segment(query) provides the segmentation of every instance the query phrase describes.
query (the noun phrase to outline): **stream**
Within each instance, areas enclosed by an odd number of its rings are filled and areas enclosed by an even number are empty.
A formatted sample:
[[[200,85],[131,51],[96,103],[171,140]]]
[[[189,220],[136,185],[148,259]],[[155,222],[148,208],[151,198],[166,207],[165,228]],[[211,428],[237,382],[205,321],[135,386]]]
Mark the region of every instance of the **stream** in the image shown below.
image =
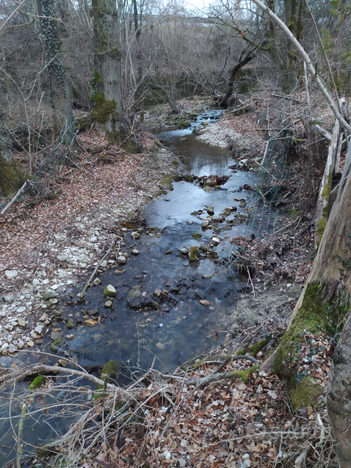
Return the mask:
[[[117,380],[120,385],[126,384],[142,370],[148,369],[154,361],[154,368],[166,372],[222,342],[226,334],[226,319],[232,311],[239,292],[247,284],[228,263],[231,247],[230,238],[248,232],[244,221],[248,214],[247,208],[252,192],[241,188],[246,184],[253,185],[257,177],[251,172],[233,171],[228,167],[236,162],[227,150],[210,146],[196,139],[192,129],[216,120],[222,115],[222,111],[208,111],[196,119],[189,128],[164,132],[157,135],[182,161],[178,169],[180,174],[230,176],[225,185],[205,190],[196,183],[183,180],[173,183],[173,189],[150,202],[143,212],[143,221],[139,223],[128,223],[119,227],[117,233],[122,237],[121,252],[128,255],[126,265],[114,265],[97,275],[102,284],[88,288],[83,303],[76,297],[85,283],[80,283],[60,301],[59,308],[66,323],[70,320],[70,330],[61,320],[54,324],[51,339],[59,339],[58,358],[44,359],[47,364],[54,364],[60,356],[70,354],[82,366],[96,373],[108,360],[116,360],[120,364]],[[23,435],[24,442],[42,445],[49,439],[65,431],[78,415],[63,416],[54,409],[51,414],[40,413],[25,421]],[[7,408],[0,411],[0,432],[2,436],[0,443],[0,467],[13,458],[15,443],[12,434]],[[58,391],[51,397],[42,402],[36,396],[31,399],[38,408],[52,398],[56,400],[69,398]],[[15,400],[12,405],[13,425],[17,426],[21,409],[20,402]],[[198,261],[190,261],[186,250],[195,246],[201,249]],[[115,298],[104,298],[103,292],[107,285],[113,285],[118,292]],[[19,384],[14,396],[23,389],[27,383]],[[94,327],[83,324],[86,319],[94,321]],[[210,228],[202,228],[205,219],[210,221]],[[24,445],[24,453],[33,450],[31,446]],[[107,299],[111,299],[112,307],[106,307]],[[50,342],[47,338],[47,349],[50,353]],[[77,391],[82,382],[76,382]]]

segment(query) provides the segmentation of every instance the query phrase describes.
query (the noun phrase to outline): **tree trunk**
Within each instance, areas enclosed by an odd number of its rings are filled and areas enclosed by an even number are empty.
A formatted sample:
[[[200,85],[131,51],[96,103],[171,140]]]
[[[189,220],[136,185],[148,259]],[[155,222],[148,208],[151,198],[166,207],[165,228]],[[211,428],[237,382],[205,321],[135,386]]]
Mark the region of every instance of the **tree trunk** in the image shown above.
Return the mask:
[[[230,74],[227,91],[220,104],[221,108],[225,108],[229,107],[229,101],[233,91],[234,82],[237,72],[253,59],[253,57],[252,53],[249,53],[232,68]]]
[[[91,96],[91,100],[93,108],[91,113],[92,119],[97,122],[106,134],[107,138],[114,143],[120,144],[127,138],[127,128],[122,111],[121,68],[121,56],[119,48],[119,14],[114,0],[92,0],[92,10],[94,34],[94,71],[91,82],[93,89]]]
[[[72,137],[72,129],[73,117],[71,107],[71,93],[66,73],[61,61],[60,56],[61,43],[59,37],[57,21],[54,19],[55,15],[54,0],[38,0],[38,7],[43,40],[45,48],[45,58],[47,66],[51,103],[53,111],[54,128],[57,135],[61,134],[66,143],[70,142]]]
[[[351,179],[351,146],[349,146],[345,164],[336,199],[333,205],[308,281],[292,315],[289,326],[274,357],[274,370],[288,381],[292,394],[296,395],[304,387],[304,406],[309,406],[319,394],[318,385],[313,379],[305,377],[302,381],[298,383],[297,370],[300,365],[299,356],[299,350],[306,330],[318,335],[320,331],[324,331],[328,334],[338,332],[347,317],[347,319],[337,345],[330,372],[327,391],[328,411],[332,427],[333,435],[337,443],[336,450],[342,468],[350,467],[351,456],[351,314],[349,314],[351,301]],[[294,409],[298,407],[292,398]]]
[[[10,196],[15,194],[18,189],[25,181],[29,175],[22,169],[20,164],[12,157],[12,142],[5,125],[3,112],[0,106],[0,188],[2,196]]]

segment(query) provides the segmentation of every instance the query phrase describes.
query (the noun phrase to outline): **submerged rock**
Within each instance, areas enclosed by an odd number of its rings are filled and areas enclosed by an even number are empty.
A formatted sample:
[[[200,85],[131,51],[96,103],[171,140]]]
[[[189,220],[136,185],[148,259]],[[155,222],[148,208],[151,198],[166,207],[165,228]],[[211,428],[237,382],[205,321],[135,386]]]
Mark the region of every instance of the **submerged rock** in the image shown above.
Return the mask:
[[[100,285],[101,284],[101,280],[98,278],[96,278],[93,282],[94,285]]]
[[[189,261],[192,262],[198,260],[198,259],[200,256],[200,250],[195,246],[191,246],[188,253]]]
[[[141,291],[140,286],[136,285],[130,290],[127,296],[127,300],[128,306],[134,309],[140,309],[148,307],[158,310],[158,303],[154,299],[153,295],[149,293],[143,292]]]

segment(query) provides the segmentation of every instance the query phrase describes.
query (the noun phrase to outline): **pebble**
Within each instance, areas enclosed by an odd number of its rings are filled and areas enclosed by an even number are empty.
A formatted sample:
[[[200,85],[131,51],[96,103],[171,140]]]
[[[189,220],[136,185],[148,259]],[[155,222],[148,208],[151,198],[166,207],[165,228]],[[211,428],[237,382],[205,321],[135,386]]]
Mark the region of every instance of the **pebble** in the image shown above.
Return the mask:
[[[10,343],[8,350],[9,353],[11,354],[15,353],[18,349],[15,345],[11,344]]]
[[[180,253],[184,255],[186,255],[188,253],[188,249],[186,248],[183,248],[179,249]]]
[[[98,278],[96,278],[93,282],[94,286],[95,284],[96,286],[101,284],[102,283],[100,279]]]
[[[54,305],[58,303],[59,302],[57,298],[52,298],[48,301],[50,301],[50,303]]]
[[[106,260],[103,260],[100,265],[102,268],[106,268],[108,263],[107,262]]]
[[[124,273],[126,271],[122,269],[117,269],[119,270],[115,270],[114,273],[115,275],[119,275]]]
[[[127,260],[125,256],[120,256],[118,257],[117,258],[117,262],[120,264],[126,264]]]
[[[66,340],[71,341],[77,336],[73,334],[70,334],[65,336]]]
[[[217,237],[213,237],[212,240],[213,245],[217,246],[218,244],[219,246],[220,241],[221,240]]]
[[[13,279],[17,277],[18,275],[18,271],[14,270],[7,270],[6,269],[5,274],[8,279]]]
[[[155,291],[155,295],[158,297],[162,296],[161,295],[161,290],[160,289],[156,289]]]
[[[45,291],[43,295],[43,299],[47,300],[48,299],[55,298],[59,295],[56,292],[50,289],[49,289]]]
[[[112,301],[108,300],[109,301],[106,301],[104,306],[107,308],[110,308],[112,305]]]
[[[210,305],[210,302],[207,300],[200,300],[199,302],[201,305],[208,306]]]
[[[68,256],[64,254],[60,254],[62,255],[58,255],[57,258],[59,261],[63,262],[67,262],[68,260]]]
[[[140,233],[135,231],[135,233],[134,231],[131,235],[133,239],[139,239],[140,237]]]
[[[18,319],[18,325],[23,326],[21,327],[25,327],[26,323],[25,319],[21,317],[21,318]]]
[[[17,311],[19,313],[23,313],[26,309],[26,307],[22,306],[18,308]]]
[[[210,221],[206,219],[202,221],[202,225],[203,229],[204,227],[208,227],[210,223]]]
[[[136,249],[133,249],[132,252],[132,254],[136,256],[137,254],[138,256],[140,252]]]
[[[38,279],[34,279],[32,283],[34,287],[38,286],[40,284],[40,280]]]
[[[159,341],[156,345],[156,347],[160,350],[164,350],[165,348],[165,346],[160,342]]]
[[[117,295],[117,291],[113,285],[109,284],[104,290],[104,295],[107,296],[111,296],[113,297]]]
[[[14,297],[12,294],[8,294],[10,295],[5,295],[4,298],[5,302],[7,302],[9,304],[13,303]]]
[[[17,342],[17,348],[19,349],[23,349],[24,345],[24,341],[20,340]]]
[[[88,326],[92,327],[96,325],[97,323],[98,322],[92,319],[87,319],[89,320],[85,320],[85,324]]]

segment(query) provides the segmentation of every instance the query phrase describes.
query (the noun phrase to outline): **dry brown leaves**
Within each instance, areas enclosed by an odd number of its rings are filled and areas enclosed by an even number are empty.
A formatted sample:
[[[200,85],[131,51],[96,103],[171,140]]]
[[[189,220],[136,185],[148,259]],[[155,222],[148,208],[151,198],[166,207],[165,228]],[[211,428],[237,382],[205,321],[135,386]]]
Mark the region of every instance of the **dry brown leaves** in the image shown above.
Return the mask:
[[[198,467],[203,468],[285,467],[300,466],[297,461],[299,456],[303,457],[306,467],[325,466],[336,466],[325,408],[325,394],[318,400],[318,405],[305,408],[297,414],[292,413],[286,387],[277,376],[257,371],[250,375],[247,384],[236,378],[229,381],[217,381],[202,389],[187,386],[178,379],[167,385],[153,382],[140,393],[139,408],[143,408],[137,418],[135,408],[129,410],[134,416],[133,422],[125,427],[120,449],[115,442],[122,432],[120,427],[110,440],[110,445],[99,452],[105,462],[112,466],[155,467]],[[301,351],[301,366],[298,370],[298,376],[310,376],[317,380],[325,392],[330,364],[330,344],[324,333],[317,337],[307,333]],[[213,365],[202,363],[188,375],[200,379],[214,370]],[[247,365],[235,360],[224,371],[248,369]],[[260,352],[256,357],[261,363],[265,360],[265,352]],[[86,467],[99,466],[87,463]],[[212,361],[208,355],[206,361]]]
[[[71,157],[73,162],[72,167],[65,166],[47,181],[50,193],[59,195],[57,200],[23,198],[0,218],[0,233],[2,240],[0,247],[0,274],[3,284],[7,284],[4,274],[5,269],[20,268],[34,269],[38,267],[38,255],[45,254],[45,243],[58,232],[68,228],[74,224],[77,215],[91,213],[110,203],[119,204],[126,195],[134,189],[126,184],[131,174],[139,170],[141,165],[149,155],[145,153],[128,155],[118,147],[109,145],[101,136],[84,134],[78,137],[79,148],[73,151]],[[108,153],[116,155],[116,164],[104,164],[100,162],[99,155]],[[144,138],[144,147],[151,148],[153,144],[152,136],[147,134]],[[96,147],[105,148],[97,154],[89,150]]]

